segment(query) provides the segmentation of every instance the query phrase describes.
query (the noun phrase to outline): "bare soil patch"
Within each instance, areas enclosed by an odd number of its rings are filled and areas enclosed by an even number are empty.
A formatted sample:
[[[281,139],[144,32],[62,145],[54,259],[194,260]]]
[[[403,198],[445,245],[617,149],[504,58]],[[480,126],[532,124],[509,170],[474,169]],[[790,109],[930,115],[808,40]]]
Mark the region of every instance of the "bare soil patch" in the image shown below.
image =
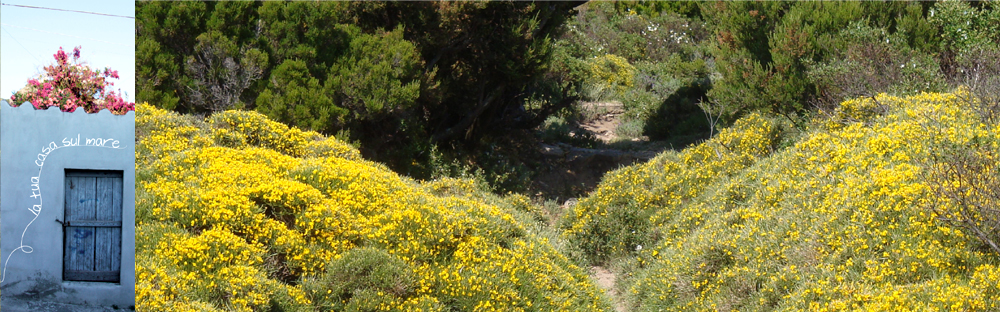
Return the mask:
[[[581,104],[581,117],[574,131],[590,133],[603,144],[595,148],[583,148],[564,143],[545,144],[539,143],[538,147],[544,158],[545,168],[540,168],[538,177],[531,183],[530,190],[535,196],[560,201],[569,198],[582,196],[595,188],[606,172],[640,162],[647,161],[666,148],[649,142],[628,142],[621,144],[615,130],[621,123],[621,119],[624,109],[621,102],[586,102]]]
[[[615,287],[616,275],[602,266],[593,266],[590,271],[592,277],[597,283],[598,287],[604,290],[612,302],[616,311],[621,312],[626,311],[626,308]]]
[[[615,131],[621,123],[620,118],[624,111],[623,103],[617,102],[588,102],[581,104],[585,115],[580,125],[581,129],[588,131],[594,134],[595,138],[607,144],[619,140]]]

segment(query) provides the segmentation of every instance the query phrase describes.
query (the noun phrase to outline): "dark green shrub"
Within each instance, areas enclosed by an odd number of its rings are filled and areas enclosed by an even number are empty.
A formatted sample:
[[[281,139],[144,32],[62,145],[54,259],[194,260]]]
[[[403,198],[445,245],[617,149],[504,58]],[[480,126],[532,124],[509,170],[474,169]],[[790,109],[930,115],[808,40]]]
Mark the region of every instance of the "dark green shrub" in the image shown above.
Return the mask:
[[[302,285],[316,308],[322,311],[374,311],[378,304],[392,303],[392,298],[407,298],[415,292],[418,278],[409,264],[383,250],[374,248],[360,248],[350,250],[340,258],[329,262],[326,272],[317,278],[306,280]]]
[[[831,60],[817,64],[809,64],[808,77],[815,84],[816,92],[815,103],[821,108],[830,110],[843,100],[861,96],[873,96],[882,92],[898,95],[905,95],[924,91],[928,92],[943,91],[946,85],[945,77],[941,73],[933,57],[908,47],[904,34],[899,32],[891,34],[884,28],[874,28],[859,22],[853,22],[836,36],[837,40],[844,43],[843,48],[836,51],[831,51]]]
[[[336,125],[342,125],[344,117],[349,111],[335,104],[317,78],[311,76],[305,62],[293,59],[285,61],[276,67],[272,73],[270,86],[261,93],[256,102],[258,111],[277,121],[293,126],[316,131],[325,131]]]
[[[713,26],[717,39],[713,52],[721,78],[715,81],[708,96],[731,112],[728,120],[750,111],[757,110],[783,115],[796,120],[795,115],[807,115],[811,102],[834,103],[863,89],[867,92],[881,92],[894,90],[939,90],[941,83],[930,57],[939,49],[934,46],[938,33],[927,20],[928,5],[918,3],[884,2],[720,2],[701,4],[702,16]],[[841,89],[841,81],[860,72],[872,76],[843,83],[861,83],[861,87],[847,86]],[[876,36],[851,34],[858,29],[881,32]],[[906,68],[899,67],[902,62],[909,64]],[[887,66],[892,61],[897,70]],[[868,70],[870,65],[876,67],[875,71]]]

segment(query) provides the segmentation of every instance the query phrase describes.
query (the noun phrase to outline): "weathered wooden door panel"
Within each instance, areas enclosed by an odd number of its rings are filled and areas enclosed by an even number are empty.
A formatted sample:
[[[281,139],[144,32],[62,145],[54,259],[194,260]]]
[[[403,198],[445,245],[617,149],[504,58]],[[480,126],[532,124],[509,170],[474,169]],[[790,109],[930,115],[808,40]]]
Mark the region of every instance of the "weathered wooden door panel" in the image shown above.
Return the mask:
[[[121,202],[122,194],[121,178],[96,177],[96,197],[99,201],[96,204],[96,220],[104,220],[121,222],[122,216]],[[96,236],[95,271],[118,271],[120,268],[120,263],[121,229],[119,224],[117,228],[113,227],[108,227],[96,228]]]
[[[95,220],[96,214],[96,205],[97,200],[94,196],[96,192],[96,179],[93,177],[71,175],[67,174],[66,181],[67,194],[66,195],[66,220]]]
[[[121,237],[121,228],[96,228],[95,265],[94,271],[120,271],[120,258],[113,255],[120,255]]]
[[[122,209],[122,172],[92,171],[67,171],[66,173],[66,185],[64,269],[64,280],[93,281],[103,281],[118,282],[120,276]]]
[[[95,227],[77,227],[71,226],[65,228],[65,251],[64,266],[65,270],[74,271],[81,271],[94,270],[95,250]]]
[[[95,177],[73,175],[67,174],[66,181],[66,214],[65,218],[66,222],[73,220],[94,220],[96,216],[96,209],[95,204],[97,200],[94,196],[96,192],[96,181]],[[70,271],[82,271],[93,270],[94,262],[95,231],[93,227],[83,227],[67,226],[65,232],[64,269]]]

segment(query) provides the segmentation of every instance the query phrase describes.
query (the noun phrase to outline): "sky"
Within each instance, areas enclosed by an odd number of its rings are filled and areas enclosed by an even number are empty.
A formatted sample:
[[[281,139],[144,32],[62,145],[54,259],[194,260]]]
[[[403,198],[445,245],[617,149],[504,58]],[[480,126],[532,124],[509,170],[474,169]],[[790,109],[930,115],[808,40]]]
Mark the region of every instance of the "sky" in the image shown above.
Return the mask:
[[[118,71],[120,79],[108,79],[115,84],[112,88],[119,89],[127,101],[135,102],[135,19],[69,12],[0,5],[0,81],[0,98],[8,99],[12,93],[27,84],[27,80],[43,72],[43,67],[55,63],[53,56],[61,46],[70,55],[74,47],[81,46],[81,61],[94,69],[103,70],[106,66]],[[48,0],[0,0],[4,4],[11,4],[92,12],[135,17],[135,1],[114,0],[110,1]]]

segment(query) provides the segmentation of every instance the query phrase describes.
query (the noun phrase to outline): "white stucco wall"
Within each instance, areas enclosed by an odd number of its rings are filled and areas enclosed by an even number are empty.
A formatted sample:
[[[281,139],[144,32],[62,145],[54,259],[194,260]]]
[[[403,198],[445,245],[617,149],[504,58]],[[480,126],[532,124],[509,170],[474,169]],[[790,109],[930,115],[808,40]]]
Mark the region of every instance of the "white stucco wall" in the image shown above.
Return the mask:
[[[11,107],[5,102],[0,102],[0,271],[0,288],[3,298],[12,298],[94,305],[126,307],[135,305],[135,225],[135,112],[117,117],[106,110],[94,114],[86,114],[81,108],[72,113],[65,113],[56,108],[36,111],[29,103],[17,108]],[[63,220],[65,196],[63,181],[66,169],[123,170],[121,283],[62,282],[63,248],[63,227],[56,219]]]

